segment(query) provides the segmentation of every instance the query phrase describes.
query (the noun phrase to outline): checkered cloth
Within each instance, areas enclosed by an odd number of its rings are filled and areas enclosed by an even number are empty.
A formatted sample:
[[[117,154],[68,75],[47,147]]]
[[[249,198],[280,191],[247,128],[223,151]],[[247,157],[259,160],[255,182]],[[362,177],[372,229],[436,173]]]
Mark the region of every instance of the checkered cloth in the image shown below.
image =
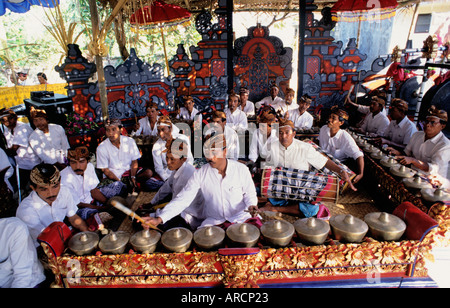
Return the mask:
[[[262,196],[271,198],[297,200],[303,200],[309,202],[319,201],[326,191],[335,190],[337,189],[334,181],[335,177],[331,175],[320,174],[315,171],[305,171],[297,169],[285,168],[275,168],[268,167],[264,169],[261,187]]]

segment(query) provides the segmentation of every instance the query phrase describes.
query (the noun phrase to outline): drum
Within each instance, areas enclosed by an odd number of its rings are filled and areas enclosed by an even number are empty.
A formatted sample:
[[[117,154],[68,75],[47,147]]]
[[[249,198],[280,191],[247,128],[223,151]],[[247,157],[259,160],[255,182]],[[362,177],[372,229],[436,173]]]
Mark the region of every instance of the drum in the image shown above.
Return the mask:
[[[315,171],[305,171],[296,169],[267,167],[262,171],[261,188],[261,195],[264,197],[280,199],[297,200],[301,200],[309,202],[337,202],[339,191],[339,181],[336,176],[328,174],[322,174]]]

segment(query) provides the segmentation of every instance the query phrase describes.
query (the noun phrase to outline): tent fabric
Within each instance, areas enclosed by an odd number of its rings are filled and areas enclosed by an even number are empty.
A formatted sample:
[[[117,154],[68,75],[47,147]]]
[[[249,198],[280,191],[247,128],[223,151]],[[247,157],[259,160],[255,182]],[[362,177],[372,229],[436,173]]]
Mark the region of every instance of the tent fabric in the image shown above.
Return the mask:
[[[0,16],[4,15],[6,13],[6,9],[7,9],[14,13],[24,13],[30,10],[31,5],[37,5],[45,7],[51,7],[49,8],[55,7],[55,4],[59,3],[59,0],[0,0]]]

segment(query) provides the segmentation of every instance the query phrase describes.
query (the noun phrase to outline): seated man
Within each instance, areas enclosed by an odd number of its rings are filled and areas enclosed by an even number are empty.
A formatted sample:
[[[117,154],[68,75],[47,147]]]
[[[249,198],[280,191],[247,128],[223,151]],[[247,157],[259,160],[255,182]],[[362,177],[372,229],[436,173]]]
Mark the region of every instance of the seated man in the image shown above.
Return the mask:
[[[142,183],[152,176],[152,172],[148,169],[143,169],[138,167],[138,160],[141,156],[135,141],[130,137],[121,135],[122,125],[120,119],[112,119],[105,122],[106,136],[107,138],[98,145],[96,153],[97,163],[97,168],[103,172],[103,179],[101,182],[100,187],[116,182],[115,186],[115,190],[111,195],[116,195],[120,193],[126,184],[128,193],[136,188],[138,182]]]
[[[201,123],[202,121],[202,115],[194,106],[194,98],[191,96],[185,96],[183,97],[184,101],[184,107],[181,107],[179,113],[176,118],[178,119],[182,119],[186,121],[196,121],[196,123]]]
[[[438,110],[435,106],[431,106],[425,121],[424,131],[419,131],[413,134],[409,143],[402,152],[392,148],[387,148],[392,154],[397,155],[397,158],[401,164],[408,165],[412,165],[413,167],[433,175],[439,175],[445,179],[448,175],[448,165],[450,158],[450,141],[442,132],[448,122],[447,112],[443,110]]]
[[[17,217],[1,218],[0,221],[0,254],[0,288],[33,288],[38,286],[45,281],[44,269],[37,255],[37,251],[29,233],[27,226]]]
[[[10,152],[14,158],[19,170],[20,186],[23,190],[27,185],[29,181],[29,176],[32,168],[41,162],[41,160],[34,152],[29,143],[29,137],[33,131],[30,125],[24,123],[19,121],[17,115],[14,111],[8,109],[4,111],[1,119],[6,128],[4,131],[5,138],[7,142],[7,152]]]
[[[81,218],[85,220],[95,213],[108,210],[110,208],[106,206],[108,199],[117,195],[125,197],[126,190],[125,184],[119,181],[97,188],[100,182],[95,171],[95,168],[93,164],[89,162],[90,157],[90,153],[87,147],[83,146],[80,146],[73,149],[69,149],[68,152],[69,167],[61,171],[61,185],[67,187],[71,192],[73,198],[79,209],[77,213]],[[116,183],[120,183],[119,186],[125,188],[120,191],[116,190]]]
[[[249,91],[246,87],[241,87],[239,92],[240,102],[239,109],[243,111],[246,114],[247,118],[256,116],[255,115],[255,107],[254,103],[248,100],[249,95]]]
[[[179,194],[186,185],[188,181],[192,176],[195,171],[195,167],[191,164],[187,162],[188,150],[189,152],[188,143],[183,139],[173,139],[168,141],[166,147],[166,156],[168,168],[173,172],[160,188],[150,203],[152,206],[160,203],[167,197],[171,195],[173,199]],[[204,218],[203,213],[204,200],[201,191],[199,191],[194,199],[188,207],[181,212],[179,216],[176,216],[165,223],[162,229],[167,230],[174,227],[180,226],[195,230],[200,225]],[[151,216],[155,217],[164,216],[165,208],[156,210],[156,213],[152,213]]]
[[[262,112],[257,118],[258,125],[258,129],[254,131],[251,141],[249,151],[249,159],[252,163],[256,163],[258,159],[264,159],[267,154],[266,152],[267,148],[266,144],[270,143],[277,139],[276,130],[272,129],[272,125],[278,122],[278,120],[275,113],[270,111],[269,109]]]
[[[248,123],[246,114],[242,111],[241,111],[239,107],[240,103],[240,98],[237,94],[231,93],[228,98],[228,107],[224,111],[227,121],[226,125],[230,127],[239,133],[245,131],[248,127]]]
[[[288,119],[294,123],[294,125],[295,129],[299,130],[300,129],[309,129],[312,127],[314,120],[313,116],[307,111],[311,105],[312,101],[312,99],[307,95],[303,95],[300,99],[299,101],[298,108],[290,111]]]
[[[155,226],[168,221],[179,214],[191,204],[200,190],[205,200],[204,207],[204,215],[205,219],[199,227],[214,225],[219,225],[226,229],[230,224],[255,221],[247,210],[250,206],[256,206],[258,201],[254,184],[249,169],[243,164],[226,158],[227,146],[226,139],[223,134],[218,134],[208,139],[204,145],[204,150],[208,163],[197,169],[187,183],[183,190],[164,207],[164,211],[157,218],[149,217],[143,218]],[[256,224],[261,223],[257,221]]]
[[[166,181],[173,172],[168,167],[166,156],[166,143],[173,139],[181,138],[186,141],[189,145],[190,150],[190,143],[188,138],[184,135],[179,133],[178,127],[171,122],[169,116],[161,116],[158,120],[157,124],[158,132],[159,139],[155,143],[152,150],[155,172],[161,179],[162,181]],[[191,152],[189,149],[187,159],[187,163],[193,164],[193,157]],[[160,185],[164,184],[161,181]]]
[[[279,92],[279,89],[277,85],[276,84],[272,84],[270,87],[270,96],[265,97],[261,100],[255,103],[255,107],[257,110],[263,106],[264,105],[275,107],[278,103],[282,102],[283,100],[282,98],[278,96]]]
[[[349,117],[347,112],[341,109],[336,108],[332,108],[327,125],[322,126],[319,135],[319,144],[323,151],[331,155],[338,160],[348,164],[347,160],[349,158],[357,162],[357,168],[353,168],[357,175],[353,180],[353,185],[360,181],[363,176],[364,168],[364,154],[359,148],[355,141],[349,133],[341,128],[346,128],[348,124],[348,119]],[[351,161],[350,166],[354,165]]]
[[[316,151],[313,146],[305,142],[295,139],[295,134],[294,124],[289,120],[280,119],[279,137],[275,144],[271,144],[265,164],[274,167],[280,167],[296,169],[305,171],[309,171],[311,166],[317,169],[321,169],[325,167],[333,172],[337,173],[342,179],[348,183],[352,190],[356,190],[347,172],[327,157]],[[265,210],[281,212],[283,213],[297,215],[303,214],[307,217],[315,216],[319,211],[319,205],[302,202],[292,205],[286,200],[275,200],[271,199],[262,209]]]
[[[410,141],[411,137],[417,130],[415,125],[407,116],[408,108],[408,104],[404,101],[398,98],[394,98],[389,109],[389,113],[391,120],[384,134],[380,140],[381,144],[386,144],[392,147],[399,149],[404,149]]]
[[[287,88],[286,91],[284,100],[280,102],[275,106],[274,107],[277,112],[282,117],[289,119],[290,115],[290,113],[294,110],[298,110],[299,106],[296,102],[293,101],[293,100],[295,96],[295,90],[291,88]]]
[[[30,116],[36,128],[29,136],[29,143],[34,152],[44,163],[51,164],[55,164],[60,170],[66,167],[65,162],[67,151],[70,147],[64,128],[57,124],[49,123],[45,110],[37,110],[32,107],[30,111]]]
[[[37,238],[44,229],[52,223],[56,221],[63,221],[67,218],[72,227],[80,231],[88,231],[88,228],[84,220],[79,217],[76,213],[78,209],[76,204],[69,189],[61,186],[59,169],[53,165],[42,163],[33,168],[30,175],[30,179],[32,191],[30,195],[24,199],[20,203],[16,213],[16,217],[20,218],[27,226],[35,247],[39,246]]]
[[[135,130],[130,134],[133,136],[141,136],[139,135],[148,136],[157,136],[157,127],[156,123],[159,117],[158,114],[159,113],[157,104],[152,102],[148,102],[146,106],[146,116],[140,119],[134,128]]]
[[[385,131],[389,124],[389,120],[386,115],[381,112],[384,110],[385,102],[384,98],[376,96],[372,96],[371,101],[370,108],[370,112],[365,118],[361,128],[356,130],[360,132],[367,134],[372,137],[383,136]]]
[[[227,119],[225,113],[221,111],[214,111],[212,115],[211,122],[209,123],[211,127],[205,133],[205,138],[207,139],[211,136],[215,134],[224,134],[227,142],[227,158],[235,160],[239,159],[240,148],[239,141],[239,137],[235,130],[228,126],[227,125]]]

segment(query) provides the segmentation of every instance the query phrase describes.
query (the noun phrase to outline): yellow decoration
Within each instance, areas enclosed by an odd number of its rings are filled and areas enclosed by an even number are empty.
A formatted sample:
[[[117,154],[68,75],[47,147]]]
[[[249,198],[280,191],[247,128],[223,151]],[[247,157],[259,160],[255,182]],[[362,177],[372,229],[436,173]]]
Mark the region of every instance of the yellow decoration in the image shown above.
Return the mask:
[[[58,94],[67,95],[67,82],[62,84],[58,84],[36,85],[26,86],[4,87],[0,87],[0,97],[2,98],[0,104],[0,108],[6,108],[22,104],[24,103],[24,99],[27,99],[31,97],[30,92],[39,91],[51,91]]]

